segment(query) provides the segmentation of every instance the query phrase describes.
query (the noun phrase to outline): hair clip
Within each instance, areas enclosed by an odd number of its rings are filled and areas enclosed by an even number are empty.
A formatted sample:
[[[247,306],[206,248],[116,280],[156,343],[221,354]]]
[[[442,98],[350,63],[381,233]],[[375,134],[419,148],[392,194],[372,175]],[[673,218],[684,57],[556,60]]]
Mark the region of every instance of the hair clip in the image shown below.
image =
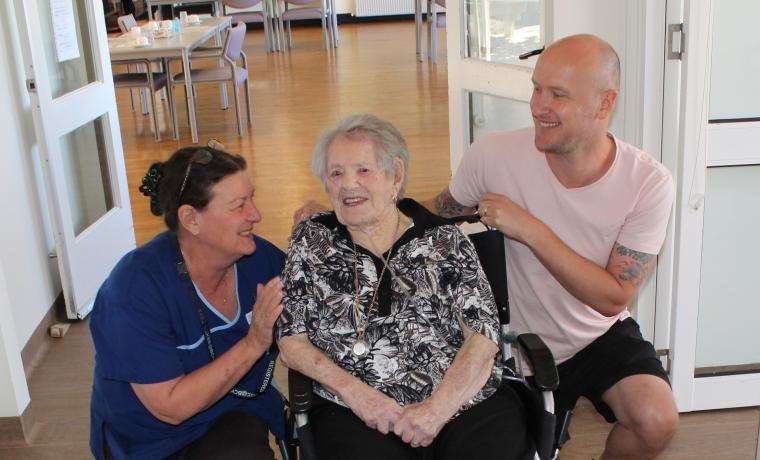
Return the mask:
[[[158,192],[161,180],[163,176],[163,164],[160,162],[156,162],[150,166],[146,174],[142,177],[142,182],[138,189],[143,195],[150,198],[150,206],[151,212],[155,215],[161,215],[162,211],[161,211],[158,199]]]

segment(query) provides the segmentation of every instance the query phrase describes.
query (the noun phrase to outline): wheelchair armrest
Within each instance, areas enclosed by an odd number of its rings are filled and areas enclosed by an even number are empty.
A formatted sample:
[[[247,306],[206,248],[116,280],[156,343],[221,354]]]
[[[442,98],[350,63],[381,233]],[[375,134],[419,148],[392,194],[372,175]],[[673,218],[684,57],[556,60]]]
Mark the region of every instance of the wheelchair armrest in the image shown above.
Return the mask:
[[[290,407],[294,414],[299,414],[308,412],[312,406],[313,400],[313,392],[312,379],[294,370],[288,369],[288,380]]]
[[[518,346],[533,371],[535,384],[538,389],[542,391],[552,391],[556,390],[559,384],[559,378],[555,362],[551,352],[543,341],[538,335],[530,333],[527,333],[518,335],[517,340]]]

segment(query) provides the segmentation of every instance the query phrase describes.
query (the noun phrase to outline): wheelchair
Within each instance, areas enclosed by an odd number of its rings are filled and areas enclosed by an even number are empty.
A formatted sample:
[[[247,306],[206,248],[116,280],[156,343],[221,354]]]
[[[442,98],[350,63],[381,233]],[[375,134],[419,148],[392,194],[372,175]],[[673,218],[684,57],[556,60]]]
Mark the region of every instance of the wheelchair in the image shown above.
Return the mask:
[[[506,254],[503,234],[497,230],[487,228],[481,223],[478,215],[448,218],[450,224],[464,224],[461,228],[472,241],[493,292],[498,310],[500,326],[500,358],[514,371],[521,369],[520,360],[521,354],[533,372],[533,376],[527,378],[515,372],[511,375],[505,375],[504,380],[509,381],[522,399],[528,413],[528,430],[535,447],[534,459],[543,460],[556,459],[561,447],[569,438],[567,433],[571,412],[566,412],[558,419],[555,414],[553,392],[558,387],[559,379],[553,355],[540,337],[532,333],[517,334],[509,329],[509,301],[507,287]],[[313,403],[313,380],[289,368],[288,375],[289,394],[287,439],[277,441],[284,460],[318,460],[308,415]],[[521,352],[513,356],[512,347],[516,347]]]

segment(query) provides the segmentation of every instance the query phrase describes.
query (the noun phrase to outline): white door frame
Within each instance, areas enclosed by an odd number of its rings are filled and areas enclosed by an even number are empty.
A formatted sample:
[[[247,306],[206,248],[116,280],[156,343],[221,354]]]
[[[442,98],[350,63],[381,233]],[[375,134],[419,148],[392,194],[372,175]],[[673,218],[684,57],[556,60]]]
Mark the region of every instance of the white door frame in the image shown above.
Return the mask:
[[[53,224],[58,262],[68,316],[72,318],[82,318],[90,311],[98,288],[115,264],[135,243],[127,181],[102,4],[97,1],[77,2],[79,8],[85,8],[91,50],[80,50],[80,54],[92,52],[95,81],[55,98],[49,79],[50,74],[42,45],[43,41],[50,38],[41,36],[43,28],[40,21],[50,20],[49,15],[40,14],[38,10],[39,0],[16,0],[14,5],[24,60],[25,77],[34,83],[35,89],[30,95],[36,137],[44,160],[43,168],[46,192]],[[67,198],[67,182],[62,163],[61,137],[98,118],[102,120],[104,142],[107,153],[108,180],[111,186],[114,207],[78,234],[73,227],[72,208]]]
[[[668,45],[665,30],[667,24],[683,24],[683,0],[666,0],[665,24],[661,23],[662,33],[660,51],[664,64],[660,78],[662,82],[662,93],[656,108],[661,111],[661,122],[658,136],[661,146],[661,162],[673,173],[675,190],[680,190],[679,158],[680,102],[682,61],[678,59],[669,59],[665,57]],[[670,371],[673,357],[672,342],[675,253],[676,248],[675,239],[678,203],[676,198],[671,215],[662,250],[658,257],[657,266],[652,276],[657,279],[654,326],[654,345],[657,350],[668,349],[667,367]],[[650,127],[650,132],[654,132],[654,127]]]

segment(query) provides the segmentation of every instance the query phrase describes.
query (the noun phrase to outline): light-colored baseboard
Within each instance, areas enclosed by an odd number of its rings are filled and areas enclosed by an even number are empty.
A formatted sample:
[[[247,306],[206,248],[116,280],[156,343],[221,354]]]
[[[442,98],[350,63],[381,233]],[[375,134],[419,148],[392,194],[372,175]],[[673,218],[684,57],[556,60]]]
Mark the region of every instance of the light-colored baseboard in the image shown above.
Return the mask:
[[[65,309],[63,293],[59,293],[53,304],[37,326],[22,350],[21,356],[27,382],[30,380],[31,376],[49,349],[52,342],[59,339],[51,338],[48,333],[48,329],[54,324],[65,318]]]
[[[30,404],[20,417],[0,417],[0,446],[7,447],[22,447],[27,445],[31,442],[33,422],[31,412]]]
[[[30,381],[32,375],[50,348],[53,341],[58,339],[51,338],[48,333],[49,327],[58,322],[65,309],[63,295],[61,292],[35,329],[21,352],[21,356],[25,374],[26,382]],[[6,447],[25,446],[29,444],[33,435],[32,430],[35,424],[30,402],[20,417],[0,417],[0,446]]]

